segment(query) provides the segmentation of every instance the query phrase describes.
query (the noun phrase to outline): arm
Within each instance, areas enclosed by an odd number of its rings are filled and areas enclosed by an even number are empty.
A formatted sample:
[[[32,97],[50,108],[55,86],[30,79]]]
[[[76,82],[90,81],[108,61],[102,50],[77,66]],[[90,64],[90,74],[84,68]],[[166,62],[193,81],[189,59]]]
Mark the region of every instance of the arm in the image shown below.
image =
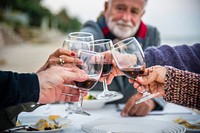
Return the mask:
[[[137,82],[134,83],[134,87],[138,89],[139,92],[142,92],[142,89],[139,84],[145,85],[145,87],[149,89],[153,93],[160,92],[159,96],[163,96],[163,97],[166,101],[170,102],[184,106],[191,108],[194,108],[200,110],[200,90],[199,92],[200,86],[200,74],[193,73],[191,72],[185,71],[170,67],[166,66],[167,67],[158,66],[154,66],[152,72],[147,76],[135,78]],[[138,98],[141,97],[141,93],[137,94]],[[131,79],[130,82],[134,82]]]
[[[172,66],[179,69],[184,70],[186,70],[197,73],[200,73],[200,44],[195,44],[191,46],[183,45],[172,47],[171,47],[167,45],[163,45],[159,47],[151,47],[146,49],[144,53],[145,53],[145,59],[148,67],[156,65],[160,65],[163,66],[165,65]]]
[[[36,74],[20,74],[12,72],[6,72],[0,71],[0,102],[0,109],[11,106],[16,105],[20,103],[27,102],[37,102],[39,98],[39,82]]]
[[[200,74],[197,74],[186,71],[184,71],[169,67],[166,67],[167,71],[164,86],[165,94],[163,98],[167,101],[184,106],[191,108],[194,108],[200,110]]]
[[[85,80],[89,77],[88,76],[85,72],[76,67],[72,68],[68,68],[57,66],[53,66],[45,70],[41,71],[36,74],[21,74],[10,72],[0,72],[0,83],[1,87],[0,92],[0,109],[1,109],[14,105],[18,105],[19,103],[32,102],[38,102],[42,104],[58,102],[56,101],[62,101],[69,102],[78,101],[79,93],[80,95],[79,90],[71,88],[72,87],[66,87],[65,84],[69,84],[74,81],[78,81],[80,82]],[[69,96],[64,94],[71,94],[74,96]]]

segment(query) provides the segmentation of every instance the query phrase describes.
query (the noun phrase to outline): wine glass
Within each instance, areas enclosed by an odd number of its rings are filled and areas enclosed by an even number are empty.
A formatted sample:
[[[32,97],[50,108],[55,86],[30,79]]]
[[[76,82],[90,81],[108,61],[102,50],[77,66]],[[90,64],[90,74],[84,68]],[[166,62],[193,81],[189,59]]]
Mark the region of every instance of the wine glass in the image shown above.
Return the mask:
[[[79,89],[80,93],[79,101],[77,106],[75,110],[74,109],[74,113],[79,114],[86,115],[90,115],[90,114],[82,110],[82,106],[84,95],[85,92],[88,91],[94,87],[98,81],[101,75],[103,67],[103,59],[104,61],[103,55],[93,51],[85,50],[81,49],[83,50],[79,50],[78,49],[76,58],[78,58],[84,62],[81,64],[75,65],[82,70],[83,70],[88,74],[89,78],[85,81],[82,82],[74,81],[74,83],[70,85],[70,86],[71,87],[75,89]],[[68,84],[65,86],[69,86],[69,85]]]
[[[88,50],[90,50],[90,45],[92,45],[88,42],[84,41],[79,41],[75,40],[65,39],[63,43],[63,46],[61,46],[65,49],[76,52],[81,49]]]
[[[90,50],[90,48],[88,42],[90,42],[94,40],[93,34],[86,32],[72,32],[67,35],[67,39],[64,40],[63,44],[63,48],[69,50],[76,52],[81,49]],[[72,111],[73,113],[72,109],[68,108],[65,110],[69,112],[70,115]],[[70,94],[66,94],[64,95],[68,95]],[[70,87],[70,85],[67,86]]]
[[[63,48],[65,48],[72,51],[76,52],[77,50],[82,49],[89,50],[90,48],[91,42],[89,45],[89,42],[94,41],[94,39],[93,34],[86,32],[72,32],[68,34],[67,39],[64,40],[63,44]]]
[[[104,60],[103,69],[101,76],[102,77],[104,77],[103,85],[103,89],[102,93],[99,94],[95,97],[98,99],[108,99],[116,96],[119,94],[115,91],[109,91],[106,83],[106,78],[109,74],[111,72],[112,66],[112,58],[110,57],[104,56]],[[90,49],[96,52],[103,54],[106,52],[110,52],[111,48],[113,45],[112,41],[109,39],[98,39],[100,40],[96,40],[89,43],[93,43],[89,46],[91,47]]]
[[[88,32],[72,32],[68,34],[68,38],[71,40],[81,41],[90,42],[94,40],[93,34],[92,34]]]
[[[130,38],[125,39],[115,44],[112,49],[112,54],[117,66],[124,74],[126,76],[129,78],[134,79],[138,76],[140,76],[144,75],[145,67],[146,67],[143,50],[142,49],[139,43],[134,37],[130,37]],[[144,89],[143,95],[141,99],[137,100],[135,103],[137,104],[143,102],[152,98],[160,94],[158,93],[156,93],[152,94],[147,91]]]

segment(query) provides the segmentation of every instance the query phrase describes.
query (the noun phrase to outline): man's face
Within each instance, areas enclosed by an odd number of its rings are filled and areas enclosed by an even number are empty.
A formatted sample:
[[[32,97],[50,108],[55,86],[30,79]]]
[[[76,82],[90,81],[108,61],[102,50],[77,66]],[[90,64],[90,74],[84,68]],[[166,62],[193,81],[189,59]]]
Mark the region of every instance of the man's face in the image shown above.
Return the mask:
[[[144,12],[145,0],[113,0],[110,2],[108,2],[108,5],[106,9],[105,7],[105,15],[108,26],[111,32],[116,36],[121,39],[123,39],[132,36],[136,33],[138,29],[140,24],[141,18]]]

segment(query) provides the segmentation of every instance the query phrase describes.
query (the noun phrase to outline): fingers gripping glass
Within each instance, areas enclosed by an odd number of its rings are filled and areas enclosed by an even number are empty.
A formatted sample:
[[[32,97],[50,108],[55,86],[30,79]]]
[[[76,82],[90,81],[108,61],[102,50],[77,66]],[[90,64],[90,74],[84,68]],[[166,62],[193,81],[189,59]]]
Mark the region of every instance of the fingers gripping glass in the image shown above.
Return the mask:
[[[96,98],[99,99],[106,99],[114,97],[118,95],[119,94],[115,91],[109,91],[106,83],[106,78],[109,74],[111,72],[112,66],[112,58],[108,56],[104,56],[103,73],[102,71],[101,77],[104,77],[103,86],[103,92],[99,94],[98,94]],[[94,51],[99,53],[107,55],[106,54],[106,52],[111,52],[111,48],[113,45],[111,40],[109,39],[99,39],[101,40],[96,40],[90,43],[92,43],[92,44],[90,49]]]
[[[86,50],[90,50],[90,45],[92,45],[88,43],[94,40],[94,39],[93,35],[91,33],[83,32],[72,32],[67,35],[67,39],[64,40],[63,44],[63,48],[69,50],[74,51],[75,53],[79,50],[82,49]],[[76,112],[71,108],[68,108],[67,111],[70,115],[72,112]],[[66,85],[66,86],[74,88],[77,88],[77,86],[73,85]],[[68,94],[63,94],[68,96],[72,96],[74,95]],[[79,104],[78,106],[80,106]]]
[[[144,58],[144,54],[142,49],[138,41],[133,37],[131,37],[123,40],[115,44],[112,49],[112,53],[115,61],[119,69],[129,78],[134,79],[138,76],[142,76],[144,73],[145,68],[146,66]],[[136,100],[136,104],[143,102],[152,98],[160,94],[158,93],[152,94],[146,91],[146,89],[142,89],[144,90],[142,98],[137,101]]]
[[[69,84],[65,85],[73,88],[78,89],[79,89],[80,93],[80,95],[78,105],[74,111],[74,113],[79,114],[86,115],[90,115],[90,114],[82,110],[82,105],[83,101],[84,93],[88,91],[94,87],[98,81],[101,75],[103,67],[103,55],[92,51],[84,50],[79,50],[77,53],[77,57],[75,58],[78,58],[83,61],[83,63],[76,66],[80,69],[84,71],[88,74],[89,78],[86,80],[82,82],[74,81],[75,82],[71,85],[67,85]]]

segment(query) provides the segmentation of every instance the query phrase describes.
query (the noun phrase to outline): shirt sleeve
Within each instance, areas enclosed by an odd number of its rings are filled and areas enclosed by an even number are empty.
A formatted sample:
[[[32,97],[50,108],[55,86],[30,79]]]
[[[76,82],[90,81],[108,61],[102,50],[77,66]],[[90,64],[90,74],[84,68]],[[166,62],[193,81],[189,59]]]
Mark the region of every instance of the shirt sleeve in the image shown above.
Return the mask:
[[[170,67],[166,66],[167,70],[167,71],[164,88],[165,90],[165,96],[163,97],[166,101],[170,102],[184,106],[200,110],[200,74],[196,74],[191,72],[185,71]]]
[[[19,103],[32,102],[37,102],[39,98],[39,83],[38,78],[36,74],[31,74],[23,73],[21,74],[13,72],[7,71],[0,71],[0,109],[5,108],[11,106],[18,105]]]

